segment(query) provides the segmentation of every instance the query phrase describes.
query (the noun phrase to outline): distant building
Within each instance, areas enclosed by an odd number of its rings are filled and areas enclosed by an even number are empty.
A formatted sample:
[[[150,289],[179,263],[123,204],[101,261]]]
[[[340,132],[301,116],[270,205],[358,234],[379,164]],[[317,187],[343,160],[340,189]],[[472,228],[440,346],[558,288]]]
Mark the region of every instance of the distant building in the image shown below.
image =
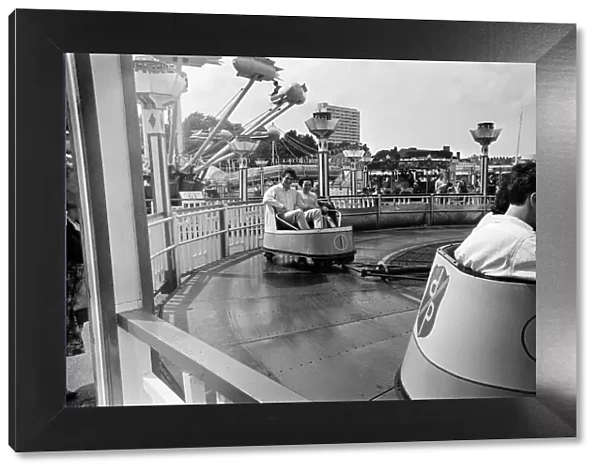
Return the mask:
[[[356,109],[329,104],[328,102],[320,102],[318,105],[318,110],[327,111],[331,113],[331,118],[339,120],[336,130],[327,140],[331,143],[339,143],[346,142],[360,144],[360,111]]]
[[[423,158],[436,159],[443,159],[445,160],[453,158],[453,153],[449,146],[443,146],[443,150],[436,150],[418,149],[413,147],[409,148],[403,148],[399,150],[400,159]],[[458,153],[456,157],[460,158],[460,153]]]

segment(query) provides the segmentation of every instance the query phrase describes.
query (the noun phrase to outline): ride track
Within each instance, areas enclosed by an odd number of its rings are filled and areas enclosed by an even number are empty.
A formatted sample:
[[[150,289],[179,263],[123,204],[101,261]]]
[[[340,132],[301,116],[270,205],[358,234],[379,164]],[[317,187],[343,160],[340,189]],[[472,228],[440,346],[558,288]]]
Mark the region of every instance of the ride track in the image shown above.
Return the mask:
[[[325,272],[317,272],[286,257],[277,256],[273,262],[267,261],[258,249],[213,263],[192,274],[163,306],[162,318],[183,330],[310,400],[319,401],[386,400],[397,399],[393,390],[394,374],[403,360],[427,277],[389,279],[362,277],[356,272],[337,267]],[[354,267],[374,267],[382,261],[393,267],[422,265],[433,260],[434,249],[446,243],[462,240],[471,230],[471,226],[400,229],[355,233],[355,241],[357,252]],[[164,358],[163,365],[168,369],[167,378],[181,385],[181,372]],[[177,393],[180,387],[172,386]]]

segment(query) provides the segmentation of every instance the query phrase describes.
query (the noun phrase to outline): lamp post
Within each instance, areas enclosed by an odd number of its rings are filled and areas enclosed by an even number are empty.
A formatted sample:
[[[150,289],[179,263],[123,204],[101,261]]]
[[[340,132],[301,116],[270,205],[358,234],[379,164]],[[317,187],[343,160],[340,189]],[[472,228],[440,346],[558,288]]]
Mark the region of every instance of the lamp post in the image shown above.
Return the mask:
[[[244,138],[238,137],[229,144],[231,151],[240,157],[239,170],[239,192],[240,200],[244,202],[248,200],[247,160],[247,156],[255,150],[259,143],[248,138]]]
[[[327,108],[320,106],[317,112],[313,112],[313,117],[304,122],[310,132],[317,137],[318,141],[319,182],[319,190],[322,197],[329,198],[329,183],[328,150],[328,139],[334,132],[340,120],[331,118],[331,112],[327,111]]]
[[[362,164],[362,184],[363,188],[368,187],[370,187],[368,168],[369,163],[374,159],[372,156],[364,155],[360,160]]]
[[[260,168],[260,189],[261,197],[264,193],[264,167],[268,162],[267,160],[261,159],[260,160],[256,160],[256,162]]]
[[[473,130],[469,130],[474,140],[481,145],[481,180],[483,200],[484,210],[485,212],[487,193],[487,178],[488,170],[489,148],[490,144],[496,141],[501,133],[502,129],[494,129],[494,122],[482,122],[477,124],[477,129]]]
[[[361,149],[351,149],[349,150],[344,150],[343,153],[345,157],[351,159],[351,166],[350,170],[351,178],[351,195],[357,195],[357,179],[356,174],[357,170],[356,165],[356,161],[360,160],[364,157],[365,151]]]

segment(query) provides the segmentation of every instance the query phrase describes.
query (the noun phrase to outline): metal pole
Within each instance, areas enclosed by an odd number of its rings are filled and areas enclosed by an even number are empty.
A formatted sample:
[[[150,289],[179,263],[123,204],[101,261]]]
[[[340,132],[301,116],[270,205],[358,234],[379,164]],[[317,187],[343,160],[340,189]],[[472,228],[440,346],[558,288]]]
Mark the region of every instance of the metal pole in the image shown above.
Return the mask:
[[[487,203],[487,186],[488,164],[488,159],[489,145],[485,144],[482,147],[482,155],[481,172],[482,178],[481,178],[483,202],[483,210],[485,215]]]
[[[201,155],[205,151],[213,137],[215,136],[222,127],[225,122],[233,112],[235,109],[254,83],[256,79],[252,78],[248,83],[242,92],[237,98],[230,108],[223,116],[216,126],[211,131],[209,135],[205,141],[197,151],[194,156],[190,162],[193,164]]]
[[[357,180],[356,171],[357,173],[356,167],[356,163],[352,161],[351,169],[350,174],[351,172],[351,195],[356,196],[357,194]]]
[[[246,158],[242,157],[240,160],[239,177],[239,185],[240,187],[239,192],[240,200],[243,202],[247,202],[248,198],[247,187],[247,167]]]
[[[329,187],[328,164],[328,144],[327,140],[323,138],[319,138],[318,146],[319,172],[319,188],[321,196],[326,198],[329,197]]]
[[[265,195],[264,194],[264,170],[262,166],[261,165],[260,172],[260,188],[261,196]]]

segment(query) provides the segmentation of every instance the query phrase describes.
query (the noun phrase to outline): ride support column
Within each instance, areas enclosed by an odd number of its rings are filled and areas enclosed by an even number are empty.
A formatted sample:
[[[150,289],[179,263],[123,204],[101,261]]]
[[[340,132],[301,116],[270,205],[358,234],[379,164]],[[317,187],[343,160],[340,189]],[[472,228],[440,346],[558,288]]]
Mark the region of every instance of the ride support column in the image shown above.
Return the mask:
[[[143,130],[148,146],[147,156],[150,160],[154,206],[155,212],[167,217],[171,216],[171,207],[170,188],[166,148],[163,110],[144,105],[142,111],[142,118]],[[161,292],[167,294],[172,292],[179,285],[175,252],[167,252],[167,267],[165,271],[166,282]],[[165,248],[173,246],[175,241],[175,230],[171,224],[163,224],[162,228],[164,233]]]
[[[247,202],[248,198],[248,179],[247,158],[243,157],[240,159],[239,178],[239,196],[241,202]]]
[[[482,145],[481,176],[481,183],[482,189],[483,203],[482,201],[484,216],[487,208],[487,190],[488,168],[488,163],[489,157],[488,159],[489,145]]]
[[[324,138],[320,138],[318,141],[318,154],[319,176],[319,189],[321,197],[328,198],[330,193],[329,192],[329,178],[328,155],[328,141]]]
[[[356,172],[357,174],[356,163],[352,161],[350,173],[351,173],[351,195],[356,196],[357,194],[357,179]]]

